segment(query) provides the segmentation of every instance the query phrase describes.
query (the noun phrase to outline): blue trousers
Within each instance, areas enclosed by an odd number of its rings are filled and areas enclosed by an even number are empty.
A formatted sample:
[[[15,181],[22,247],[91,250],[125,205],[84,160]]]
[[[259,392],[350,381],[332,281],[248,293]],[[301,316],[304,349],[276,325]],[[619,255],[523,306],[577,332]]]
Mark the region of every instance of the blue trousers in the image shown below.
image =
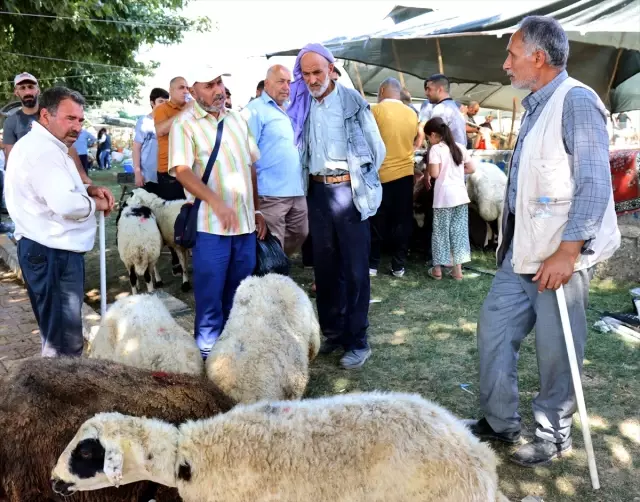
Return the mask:
[[[194,332],[197,344],[205,359],[222,331],[230,313],[235,293],[241,281],[252,274],[256,265],[256,233],[233,236],[221,236],[198,231],[192,254],[194,294],[196,311]]]
[[[73,356],[81,356],[83,349],[82,310],[84,291],[84,256],[79,253],[49,248],[27,238],[22,237],[18,242],[18,258],[34,314],[39,327],[42,341],[42,357]]]
[[[329,185],[311,181],[309,189],[308,207],[312,240],[315,277],[317,291],[316,300],[320,324],[323,334],[330,342],[342,345],[346,351],[367,348],[368,313],[370,298],[369,256],[370,250],[370,232],[368,220],[362,221],[360,213],[353,204],[350,182]]]

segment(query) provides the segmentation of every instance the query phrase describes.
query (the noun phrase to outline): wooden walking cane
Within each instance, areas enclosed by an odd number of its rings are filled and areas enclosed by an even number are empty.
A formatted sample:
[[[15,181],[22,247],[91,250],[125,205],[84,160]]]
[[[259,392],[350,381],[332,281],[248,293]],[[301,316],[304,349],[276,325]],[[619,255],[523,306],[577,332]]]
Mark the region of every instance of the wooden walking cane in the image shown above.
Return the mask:
[[[580,375],[569,317],[563,286],[560,286],[556,293],[562,324],[572,378],[575,393],[582,427],[583,437],[587,454],[588,463],[592,486],[594,490],[600,489],[600,485],[591,437],[587,412],[583,392]]]
[[[107,308],[107,299],[106,276],[106,256],[105,233],[105,218],[104,211],[101,211],[99,215],[99,235],[100,257],[100,290],[101,312],[101,318],[104,318]]]

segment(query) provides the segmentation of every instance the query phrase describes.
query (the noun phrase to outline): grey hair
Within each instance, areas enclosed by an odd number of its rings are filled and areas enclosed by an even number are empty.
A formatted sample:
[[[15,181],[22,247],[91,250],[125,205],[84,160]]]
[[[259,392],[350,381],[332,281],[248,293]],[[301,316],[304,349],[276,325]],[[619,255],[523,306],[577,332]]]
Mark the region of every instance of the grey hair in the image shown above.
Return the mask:
[[[400,82],[396,79],[392,77],[387,77],[380,85],[380,89],[389,89],[395,93],[401,94],[403,88]]]
[[[527,16],[520,24],[519,29],[522,34],[523,42],[529,55],[538,50],[544,52],[546,63],[553,67],[561,69],[565,69],[569,55],[569,43],[567,35],[559,22],[553,18],[542,16]]]

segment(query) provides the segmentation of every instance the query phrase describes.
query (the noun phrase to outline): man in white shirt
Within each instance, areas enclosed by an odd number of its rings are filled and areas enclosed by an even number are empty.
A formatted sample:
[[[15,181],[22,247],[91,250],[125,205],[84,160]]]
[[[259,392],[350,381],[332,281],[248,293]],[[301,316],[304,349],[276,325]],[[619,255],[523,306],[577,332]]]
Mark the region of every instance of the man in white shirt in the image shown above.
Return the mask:
[[[43,357],[81,356],[83,347],[82,322],[81,314],[84,292],[84,253],[93,249],[96,230],[95,211],[103,211],[107,214],[113,209],[114,197],[106,188],[84,185],[73,160],[69,155],[69,149],[76,140],[82,128],[84,99],[80,94],[63,87],[54,87],[42,93],[38,121],[33,123],[31,132],[16,142],[11,153],[11,167],[6,174],[6,200],[8,211],[15,224],[15,236],[18,241],[18,257],[33,310],[40,329]]]

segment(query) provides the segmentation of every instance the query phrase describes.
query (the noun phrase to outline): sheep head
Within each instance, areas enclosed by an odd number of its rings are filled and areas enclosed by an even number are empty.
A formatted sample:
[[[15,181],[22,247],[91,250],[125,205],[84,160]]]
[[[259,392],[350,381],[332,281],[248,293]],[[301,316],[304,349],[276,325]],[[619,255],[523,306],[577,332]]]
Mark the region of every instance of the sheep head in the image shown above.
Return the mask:
[[[133,189],[131,197],[126,201],[130,205],[142,206],[146,206],[154,210],[162,206],[165,201],[160,197],[141,188]]]
[[[167,486],[175,486],[173,477],[166,479],[157,473],[167,467],[155,464],[153,452],[148,451],[149,442],[157,441],[150,429],[157,423],[162,434],[166,434],[166,429],[175,429],[174,427],[155,420],[125,416],[118,413],[101,413],[86,421],[61,455],[52,473],[51,480],[53,491],[64,496],[68,496],[77,491],[88,491],[146,480],[156,481]],[[169,438],[164,439],[175,446],[175,441],[170,440],[171,434],[169,430]],[[173,461],[169,462],[169,471],[171,475]]]

